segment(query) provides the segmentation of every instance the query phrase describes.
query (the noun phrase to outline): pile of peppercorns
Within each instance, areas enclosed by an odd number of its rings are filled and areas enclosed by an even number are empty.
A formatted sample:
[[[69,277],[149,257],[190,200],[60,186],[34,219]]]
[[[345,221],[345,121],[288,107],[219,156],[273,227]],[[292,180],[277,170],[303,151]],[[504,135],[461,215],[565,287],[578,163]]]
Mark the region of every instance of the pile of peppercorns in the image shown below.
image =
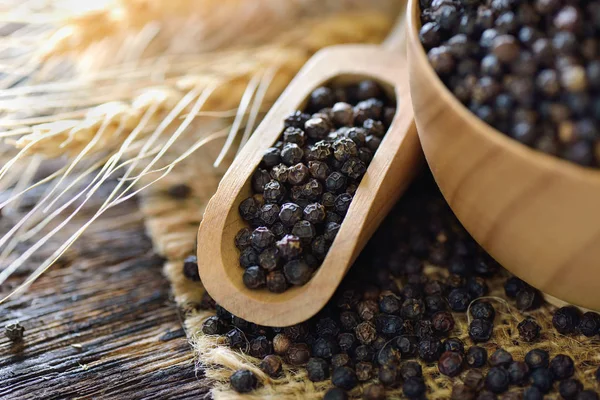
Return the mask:
[[[206,296],[202,308],[216,308],[216,315],[207,319],[203,326],[203,334],[222,336],[230,347],[260,359],[260,368],[271,377],[281,376],[283,364],[305,369],[309,380],[317,382],[330,379],[334,387],[325,394],[325,400],[348,399],[347,392],[361,384],[363,397],[368,400],[384,399],[386,395],[395,396],[401,391],[406,398],[419,399],[426,397],[427,385],[421,366],[437,365],[439,373],[456,379],[451,399],[495,399],[498,394],[512,398],[517,387],[522,387],[519,398],[527,400],[542,399],[545,394],[558,391],[565,399],[598,399],[597,395],[573,377],[574,361],[566,355],[556,355],[553,359],[544,349],[534,349],[522,360],[515,360],[506,350],[500,349],[490,354],[481,344],[493,340],[493,324],[498,318],[491,302],[485,299],[489,289],[486,281],[490,278],[498,279],[502,270],[477,244],[460,225],[441,196],[430,176],[417,180],[390,214],[358,259],[334,297],[319,314],[304,323],[284,328],[272,328],[255,325],[232,315]],[[600,317],[594,313],[581,314],[573,306],[557,310],[553,323],[561,334],[580,332],[588,336],[599,335]],[[543,303],[539,292],[517,278],[509,278],[504,285],[506,296],[522,311],[533,310]],[[541,326],[530,316],[518,324],[519,341],[530,344],[540,340]],[[249,370],[239,370],[231,376],[231,387],[238,392],[252,391],[259,384],[257,379]],[[458,332],[454,318],[462,313],[472,318],[467,332]],[[424,269],[425,264],[439,266],[432,272]]]
[[[517,141],[546,153],[558,156],[584,166],[600,167],[600,14],[600,0],[420,0],[422,25],[420,39],[427,52],[430,63],[449,89],[478,117]]]
[[[395,114],[395,106],[376,82],[367,80],[355,85],[340,88],[320,87],[311,93],[306,112],[294,111],[285,120],[281,140],[264,153],[261,164],[252,177],[253,196],[242,201],[238,212],[252,227],[240,229],[235,239],[235,245],[240,251],[239,264],[244,268],[243,283],[250,289],[266,288],[273,293],[282,293],[290,287],[306,284],[324,260],[346,214],[356,191]]]

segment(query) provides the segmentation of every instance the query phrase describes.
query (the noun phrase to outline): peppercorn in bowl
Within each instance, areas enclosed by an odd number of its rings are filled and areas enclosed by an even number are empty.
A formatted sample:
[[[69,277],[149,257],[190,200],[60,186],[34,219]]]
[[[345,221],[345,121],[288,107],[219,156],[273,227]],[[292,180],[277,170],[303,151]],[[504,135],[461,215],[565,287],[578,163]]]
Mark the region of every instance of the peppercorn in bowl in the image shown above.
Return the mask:
[[[595,131],[599,116],[592,104],[600,104],[597,89],[583,84],[594,84],[595,62],[599,55],[597,26],[590,23],[583,34],[572,25],[572,6],[550,1],[488,1],[410,0],[408,14],[408,53],[412,101],[420,139],[427,161],[444,196],[465,227],[482,246],[505,267],[532,285],[557,298],[587,308],[600,309],[598,266],[600,259],[600,170],[600,154],[590,154],[600,149]],[[581,2],[583,8],[593,5],[600,11],[600,1]],[[596,42],[580,39],[575,49],[572,39],[587,35]],[[582,64],[586,64],[590,78],[582,78]]]

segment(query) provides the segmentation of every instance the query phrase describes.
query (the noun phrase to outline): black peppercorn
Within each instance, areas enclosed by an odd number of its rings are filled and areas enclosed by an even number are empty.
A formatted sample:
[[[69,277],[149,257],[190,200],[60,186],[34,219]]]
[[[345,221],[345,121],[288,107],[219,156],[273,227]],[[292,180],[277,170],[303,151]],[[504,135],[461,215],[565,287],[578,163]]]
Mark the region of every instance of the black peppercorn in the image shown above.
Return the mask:
[[[526,318],[526,319],[522,321],[518,324],[518,328],[519,334],[522,339],[527,342],[533,342],[538,339],[540,334],[541,328],[536,321],[530,318]]]
[[[464,385],[476,392],[480,392],[484,386],[484,377],[481,371],[475,370],[469,370],[463,379]]]
[[[321,140],[326,138],[331,130],[331,126],[329,120],[322,117],[314,117],[306,122],[305,127],[305,131],[308,137],[314,140]],[[283,152],[282,155],[283,158]]]
[[[493,331],[493,324],[489,321],[481,319],[474,319],[469,326],[469,335],[473,341],[477,343],[481,342],[485,342],[489,341],[492,335]]]
[[[409,358],[417,356],[418,346],[418,339],[414,336],[401,336],[396,339],[395,345],[400,351],[403,358]]]
[[[303,365],[307,363],[310,357],[310,351],[308,346],[304,343],[294,343],[289,345],[286,354],[286,359],[291,365],[298,366]]]
[[[241,202],[239,208],[239,213],[243,219],[250,222],[250,221],[254,220],[257,214],[260,207],[255,198],[251,197]]]
[[[560,354],[555,356],[550,363],[549,370],[551,371],[553,378],[557,380],[561,380],[569,378],[574,374],[574,364],[572,359],[566,355]]]
[[[312,224],[320,224],[325,220],[326,214],[325,208],[321,204],[317,203],[312,203],[305,207],[303,214],[305,220]]]
[[[242,268],[247,268],[253,266],[255,266],[259,264],[259,255],[256,250],[251,247],[249,247],[245,249],[240,253],[239,261]]]
[[[243,250],[251,245],[252,230],[248,229],[250,228],[245,227],[240,230],[236,235],[235,239],[235,243],[236,247],[240,250]]]
[[[363,361],[365,361],[372,362],[375,354],[374,350],[371,346],[367,345],[360,345],[355,349],[354,354],[354,359],[358,362]]]
[[[352,157],[343,164],[341,168],[341,172],[348,176],[350,178],[355,180],[359,180],[365,173],[367,169],[366,165],[359,159],[355,157]]]
[[[249,354],[256,358],[263,359],[268,355],[272,354],[273,351],[271,343],[265,336],[258,336],[250,342]]]
[[[251,289],[257,289],[263,287],[266,283],[266,276],[264,270],[257,266],[252,266],[245,269],[243,276],[243,282],[245,286]]]
[[[578,329],[582,334],[588,337],[592,337],[600,332],[600,315],[594,312],[585,312],[579,322]]]
[[[310,179],[306,184],[301,187],[301,196],[305,199],[309,201],[317,201],[322,194],[323,188],[321,184],[315,179]]]
[[[403,393],[407,398],[412,399],[421,398],[426,391],[426,387],[425,384],[421,378],[412,377],[405,380],[405,381],[402,387]]]
[[[292,231],[292,235],[298,237],[302,242],[307,244],[311,242],[316,235],[316,231],[314,225],[307,221],[300,221],[293,225]]]
[[[567,379],[560,382],[559,387],[559,392],[563,399],[568,400],[572,399],[576,399],[578,394],[583,390],[583,386],[581,382],[575,379]]]
[[[342,215],[346,214],[349,208],[352,201],[353,196],[347,193],[343,193],[339,195],[338,195],[335,200],[335,211]]]
[[[351,139],[345,138],[340,138],[335,141],[332,145],[333,150],[333,154],[336,160],[343,162],[347,160],[351,157],[356,157],[358,154],[358,149],[355,143]]]
[[[212,316],[207,319],[203,324],[202,328],[202,332],[207,335],[215,335],[224,333],[226,326],[220,318],[216,316]]]
[[[310,115],[304,113],[300,111],[294,111],[285,118],[284,123],[285,128],[293,127],[294,128],[303,129],[306,122],[310,119]]]
[[[477,346],[471,346],[467,352],[466,358],[466,362],[469,367],[474,368],[480,368],[484,366],[487,362],[487,352],[484,348]]]
[[[309,147],[305,155],[307,161],[327,161],[332,153],[331,145],[324,141],[320,141]]]
[[[320,180],[325,181],[329,175],[330,171],[329,166],[325,162],[319,161],[309,161],[308,165],[308,169],[311,176],[316,179]]]
[[[267,248],[273,244],[275,240],[275,236],[273,234],[268,228],[264,227],[259,227],[253,231],[251,238],[252,246],[259,251]]]
[[[462,371],[463,365],[463,356],[461,353],[450,351],[445,351],[440,357],[438,364],[438,369],[441,373],[450,377],[457,376]]]
[[[282,156],[281,152],[278,148],[274,147],[271,147],[266,150],[263,155],[262,162],[264,166],[268,168],[273,167],[281,162],[281,156]]]
[[[525,361],[531,369],[548,368],[549,364],[549,355],[547,351],[540,349],[533,349],[527,353],[525,357]]]
[[[455,322],[453,317],[451,313],[444,311],[440,311],[433,315],[432,320],[432,326],[436,333],[443,335],[448,335],[454,328]]]
[[[540,368],[533,370],[530,376],[533,386],[537,387],[542,393],[547,393],[551,390],[553,383],[553,378],[550,370],[543,368]]]
[[[281,374],[282,370],[282,362],[281,358],[275,355],[268,355],[260,362],[259,368],[264,372],[271,377],[276,378]]]
[[[505,282],[504,287],[505,293],[507,297],[512,298],[516,298],[518,292],[525,288],[528,285],[517,277],[511,277]]]
[[[391,363],[393,364],[384,364],[379,367],[378,378],[379,380],[384,386],[391,387],[395,386],[398,382],[400,377],[399,372],[398,365]]]
[[[513,361],[512,355],[503,349],[498,349],[490,356],[489,360],[489,364],[493,367],[508,367]]]
[[[522,311],[531,310],[535,309],[539,307],[542,301],[540,293],[536,289],[528,287],[521,290],[517,293],[516,302],[517,308]]]
[[[477,301],[476,303],[472,304],[470,308],[470,312],[471,316],[475,319],[482,319],[490,321],[493,321],[495,317],[495,310],[493,306],[489,302],[481,301]]]
[[[479,277],[469,277],[467,281],[466,288],[468,291],[472,298],[476,299],[487,295],[489,291],[488,285],[483,278]]]
[[[280,239],[276,244],[279,253],[283,258],[287,260],[291,260],[298,257],[302,254],[302,242],[300,238],[294,235],[287,235]]]
[[[332,90],[327,87],[323,86],[317,88],[310,94],[309,103],[309,109],[314,110],[318,110],[332,106],[335,100],[334,94]]]
[[[457,352],[463,354],[464,354],[465,349],[464,348],[464,344],[460,339],[456,338],[450,338],[443,342],[444,351],[448,351]]]
[[[200,278],[198,270],[198,265],[196,256],[189,256],[184,260],[183,267],[183,273],[186,278],[190,280],[195,282],[199,282]]]
[[[511,363],[508,367],[507,371],[508,371],[511,383],[515,385],[521,385],[526,383],[528,377],[530,372],[529,367],[525,362],[520,361],[516,361]]]
[[[314,382],[320,382],[326,380],[329,376],[329,367],[328,363],[324,360],[320,358],[312,357],[314,358],[310,358],[306,366],[307,375],[309,379]]]
[[[368,322],[361,322],[355,329],[355,334],[357,338],[362,344],[367,345],[372,343],[376,339],[377,335],[376,327],[372,323]]]
[[[346,176],[339,172],[334,171],[326,178],[325,185],[326,189],[330,192],[339,193],[345,190],[347,185],[347,180]]]
[[[492,367],[489,371],[485,379],[485,387],[492,392],[497,394],[505,392],[509,388],[510,378],[508,372],[504,368],[498,367]]]
[[[471,301],[471,296],[466,289],[458,288],[459,289],[454,289],[449,293],[448,298],[448,302],[451,309],[456,312],[465,312],[468,308]]]
[[[573,333],[576,329],[580,321],[580,312],[576,307],[570,306],[559,308],[554,314],[552,321],[553,325],[558,332],[562,334],[568,334]]]
[[[334,385],[345,390],[351,390],[357,385],[358,381],[355,372],[349,367],[345,366],[337,368],[333,371],[331,379],[333,384]]]
[[[280,182],[272,180],[264,187],[264,198],[265,202],[270,203],[280,203],[284,199],[286,192],[285,188]]]
[[[267,274],[266,279],[266,286],[269,291],[275,293],[283,293],[288,287],[287,281],[283,272],[279,271],[272,271]]]
[[[421,340],[418,344],[418,354],[421,359],[426,362],[432,362],[437,361],[440,357],[443,350],[443,347],[441,343],[438,339],[431,338],[429,339]]]
[[[236,392],[241,393],[246,393],[250,392],[256,388],[257,384],[257,380],[255,376],[251,371],[247,370],[238,370],[231,375],[230,380],[230,385]]]

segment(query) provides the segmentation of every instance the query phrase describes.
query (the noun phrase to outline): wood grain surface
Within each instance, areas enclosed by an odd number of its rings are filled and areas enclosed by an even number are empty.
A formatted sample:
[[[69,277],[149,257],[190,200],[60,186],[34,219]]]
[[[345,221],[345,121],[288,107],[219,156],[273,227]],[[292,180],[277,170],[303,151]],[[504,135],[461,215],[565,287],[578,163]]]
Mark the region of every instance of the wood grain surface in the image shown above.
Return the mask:
[[[92,227],[60,262],[30,287],[23,295],[14,298],[0,308],[0,399],[61,399],[84,398],[121,399],[205,399],[208,388],[200,373],[195,370],[193,355],[182,328],[176,307],[169,297],[169,285],[161,272],[163,260],[153,253],[150,241],[144,233],[142,217],[133,201],[116,208]],[[13,344],[4,336],[3,327],[17,319],[26,328],[23,344]],[[4,296],[23,276],[2,287],[0,293]],[[6,230],[9,223],[5,217],[0,222],[1,231]],[[28,267],[37,267],[34,259]]]
[[[579,306],[600,310],[600,284],[598,268],[600,260],[600,213],[597,208],[600,197],[600,171],[585,168],[530,148],[502,134],[474,116],[443,84],[430,65],[418,37],[420,22],[417,0],[411,0],[409,4],[409,38],[408,49],[412,99],[420,138],[427,161],[444,196],[462,223],[474,238],[496,259],[511,272],[547,294]]]

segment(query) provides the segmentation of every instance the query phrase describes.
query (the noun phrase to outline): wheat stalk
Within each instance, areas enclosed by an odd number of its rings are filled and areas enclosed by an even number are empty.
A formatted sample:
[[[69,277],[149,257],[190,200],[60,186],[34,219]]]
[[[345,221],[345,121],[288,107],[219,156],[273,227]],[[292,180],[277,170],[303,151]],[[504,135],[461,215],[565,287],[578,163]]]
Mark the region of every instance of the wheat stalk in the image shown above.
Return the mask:
[[[0,169],[0,185],[23,162],[33,156],[57,157],[68,154],[68,162],[61,170],[44,181],[46,192],[30,211],[17,219],[12,229],[0,239],[1,284],[16,271],[36,252],[66,227],[73,229],[69,224],[107,180],[120,174],[120,181],[88,221],[82,225],[47,258],[15,292],[23,289],[38,277],[60,257],[88,226],[110,208],[123,202],[169,174],[176,165],[207,144],[218,140],[224,147],[216,160],[217,164],[230,154],[234,144],[247,139],[263,112],[267,110],[298,70],[315,51],[328,45],[351,42],[379,42],[390,28],[391,18],[379,12],[348,12],[342,14],[316,18],[300,18],[295,27],[270,43],[207,53],[201,55],[147,59],[140,62],[126,63],[113,69],[61,84],[52,82],[9,89],[0,94],[0,110],[11,115],[19,109],[10,109],[11,98],[25,99],[24,104],[44,104],[38,112],[48,112],[48,117],[4,118],[0,123],[7,130],[1,134],[20,151]],[[21,183],[2,204],[8,207],[41,182]],[[26,251],[8,262],[17,247],[28,240],[34,240]],[[105,101],[115,88],[112,98],[119,101]],[[77,102],[64,104],[69,97]]]

